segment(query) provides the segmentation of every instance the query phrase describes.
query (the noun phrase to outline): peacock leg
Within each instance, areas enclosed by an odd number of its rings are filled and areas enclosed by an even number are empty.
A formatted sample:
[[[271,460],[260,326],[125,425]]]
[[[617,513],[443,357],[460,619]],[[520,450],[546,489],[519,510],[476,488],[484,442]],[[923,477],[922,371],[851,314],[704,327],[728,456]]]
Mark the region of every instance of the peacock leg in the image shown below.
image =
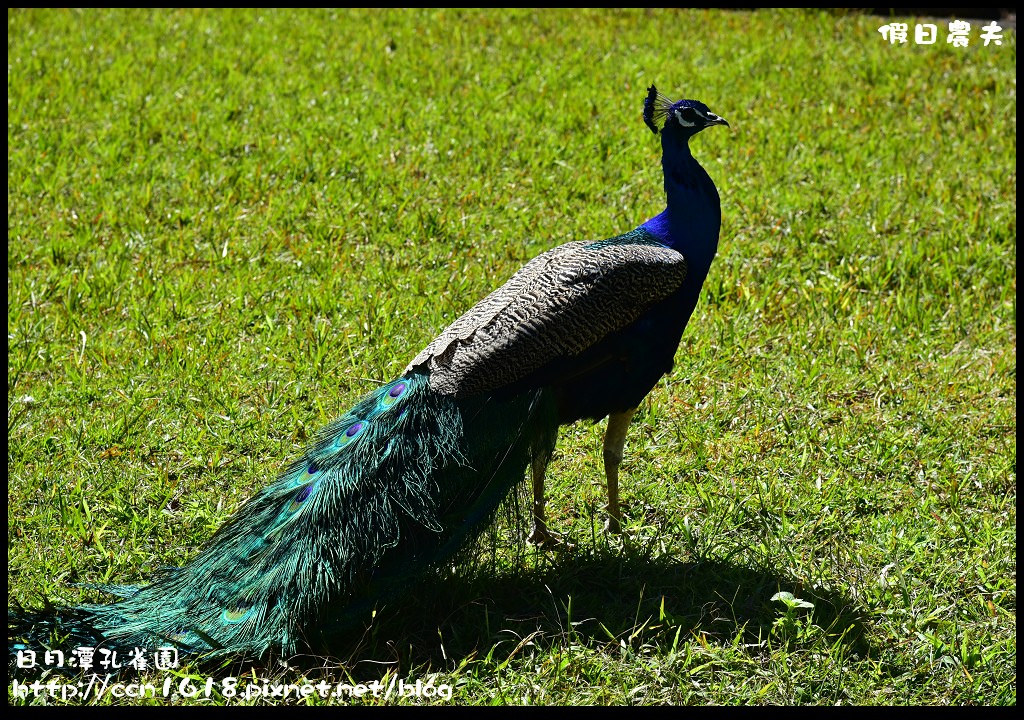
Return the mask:
[[[551,456],[546,453],[536,453],[532,459],[531,466],[533,489],[533,528],[528,538],[529,542],[535,545],[549,544],[557,540],[547,528],[545,517],[545,507],[544,484],[546,468]]]
[[[618,483],[618,470],[623,458],[623,452],[628,426],[637,409],[635,408],[624,412],[610,414],[604,441],[603,456],[608,488],[608,518],[605,528],[607,532],[619,533],[621,524],[621,515],[619,506]]]

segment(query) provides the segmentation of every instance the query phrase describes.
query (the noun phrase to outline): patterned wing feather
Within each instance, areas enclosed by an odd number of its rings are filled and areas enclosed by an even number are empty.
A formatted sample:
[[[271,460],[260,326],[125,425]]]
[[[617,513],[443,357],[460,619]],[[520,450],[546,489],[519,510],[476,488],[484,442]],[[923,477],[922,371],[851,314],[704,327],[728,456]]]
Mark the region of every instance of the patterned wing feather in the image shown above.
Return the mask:
[[[428,369],[431,389],[444,394],[462,396],[495,390],[515,382],[557,358],[576,356],[603,338],[635,321],[649,308],[682,286],[687,268],[685,259],[679,252],[645,239],[624,237],[604,242],[571,242],[552,249],[534,258],[504,284],[451,324],[414,359],[407,369]]]

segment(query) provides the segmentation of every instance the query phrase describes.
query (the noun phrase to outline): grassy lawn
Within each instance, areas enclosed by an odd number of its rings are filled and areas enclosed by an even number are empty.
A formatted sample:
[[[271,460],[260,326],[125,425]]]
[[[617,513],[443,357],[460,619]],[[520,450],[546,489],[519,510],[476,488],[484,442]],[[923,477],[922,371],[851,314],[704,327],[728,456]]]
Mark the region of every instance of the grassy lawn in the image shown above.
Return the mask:
[[[646,86],[702,100],[733,125],[702,133],[691,146],[722,192],[721,247],[671,373],[651,394],[630,428],[621,483],[627,522],[621,540],[603,534],[602,424],[565,427],[549,475],[551,525],[569,541],[562,551],[503,553],[381,608],[364,633],[338,645],[334,657],[190,667],[151,680],[237,676],[278,681],[432,681],[453,687],[451,702],[477,704],[677,703],[1016,704],[1016,34],[985,48],[976,22],[968,49],[947,44],[891,46],[877,33],[880,18],[784,12],[396,12],[8,11],[8,601],[77,603],[98,597],[75,583],[134,582],[187,559],[243,501],[270,480],[320,428],[403,367],[440,330],[534,255],[566,240],[606,238],[632,228],[663,208],[659,143],[639,118]],[[218,689],[210,698],[98,699],[98,703],[326,703],[320,698],[226,698]],[[511,522],[492,535],[501,544],[521,532]],[[426,702],[371,694],[353,702]]]

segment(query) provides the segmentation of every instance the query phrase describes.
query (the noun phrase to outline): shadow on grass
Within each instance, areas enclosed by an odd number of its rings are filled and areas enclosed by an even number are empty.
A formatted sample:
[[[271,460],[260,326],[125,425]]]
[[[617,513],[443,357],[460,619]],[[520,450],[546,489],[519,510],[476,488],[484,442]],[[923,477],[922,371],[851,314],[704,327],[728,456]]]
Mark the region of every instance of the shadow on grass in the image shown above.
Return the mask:
[[[524,639],[545,648],[579,643],[593,648],[618,648],[620,640],[668,654],[676,641],[681,646],[700,634],[704,642],[726,646],[738,640],[754,648],[769,637],[774,623],[784,613],[784,605],[770,600],[776,592],[787,591],[814,604],[813,623],[824,630],[829,645],[841,643],[847,652],[864,657],[878,655],[869,642],[864,618],[850,598],[831,592],[796,587],[794,582],[771,570],[745,567],[717,560],[684,561],[665,555],[653,557],[631,549],[617,550],[606,546],[580,551],[563,551],[534,557],[535,562],[495,572],[482,567],[461,576],[412,586],[404,597],[392,600],[358,630],[332,637],[329,646],[332,659],[294,658],[291,665],[304,669],[345,667],[355,681],[377,679],[389,665],[402,674],[427,665],[433,671],[456,668],[462,659],[489,655],[498,663],[521,648]]]

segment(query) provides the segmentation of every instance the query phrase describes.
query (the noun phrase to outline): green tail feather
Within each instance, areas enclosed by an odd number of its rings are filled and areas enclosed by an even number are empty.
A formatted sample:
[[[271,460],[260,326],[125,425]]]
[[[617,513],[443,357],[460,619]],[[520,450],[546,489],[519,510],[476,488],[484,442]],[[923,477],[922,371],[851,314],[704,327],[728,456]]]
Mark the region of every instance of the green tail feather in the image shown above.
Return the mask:
[[[460,400],[431,391],[425,374],[411,373],[364,397],[349,413],[322,431],[313,446],[273,483],[241,507],[187,566],[162,571],[149,586],[117,586],[109,589],[125,598],[112,604],[28,611],[9,608],[9,637],[48,647],[54,634],[67,636],[66,642],[131,648],[171,642],[192,653],[294,653],[304,646],[304,638],[355,619],[391,588],[448,560],[478,536],[507,494],[522,478],[533,449],[551,451],[558,425],[552,399],[539,391],[510,398],[483,397]]]

